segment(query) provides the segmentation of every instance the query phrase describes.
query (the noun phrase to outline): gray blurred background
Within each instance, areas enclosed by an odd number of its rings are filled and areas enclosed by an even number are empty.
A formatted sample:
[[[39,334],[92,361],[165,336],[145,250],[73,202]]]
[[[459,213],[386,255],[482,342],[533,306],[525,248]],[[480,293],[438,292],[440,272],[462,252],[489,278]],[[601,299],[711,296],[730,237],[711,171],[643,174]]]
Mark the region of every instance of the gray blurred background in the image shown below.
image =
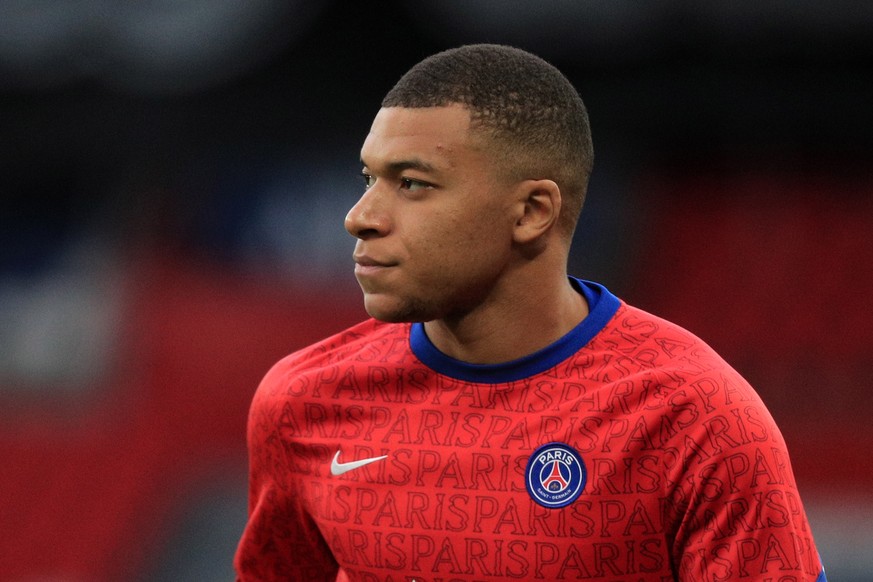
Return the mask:
[[[873,3],[842,1],[533,1],[345,2],[334,0],[191,0],[136,2],[128,0],[0,1],[0,484],[0,579],[14,581],[231,580],[231,558],[246,518],[245,419],[250,398],[263,373],[279,357],[365,317],[352,271],[352,242],[341,221],[362,190],[357,153],[383,95],[412,64],[439,50],[470,42],[506,42],[538,53],[569,75],[590,108],[597,160],[571,263],[572,274],[601,281],[627,301],[678,322],[710,342],[756,386],[782,428],[830,580],[867,580],[873,567],[873,436],[871,432],[873,249]]]

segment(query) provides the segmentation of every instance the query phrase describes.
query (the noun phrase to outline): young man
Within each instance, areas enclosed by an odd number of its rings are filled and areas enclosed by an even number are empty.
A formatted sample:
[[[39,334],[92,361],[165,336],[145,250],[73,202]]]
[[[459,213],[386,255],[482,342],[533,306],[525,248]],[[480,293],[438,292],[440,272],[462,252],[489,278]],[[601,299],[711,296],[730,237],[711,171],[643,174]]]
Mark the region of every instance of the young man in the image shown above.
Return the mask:
[[[599,579],[638,581],[824,581],[825,577],[797,489],[782,436],[755,391],[701,340],[675,325],[628,305],[597,284],[568,277],[566,267],[571,238],[584,198],[593,158],[587,112],[575,89],[557,69],[527,52],[502,46],[474,44],[434,55],[412,68],[386,96],[361,151],[366,190],[346,218],[346,228],[356,238],[355,269],[371,319],[284,359],[267,374],[253,399],[248,434],[251,459],[250,518],[235,558],[239,580],[468,581]]]

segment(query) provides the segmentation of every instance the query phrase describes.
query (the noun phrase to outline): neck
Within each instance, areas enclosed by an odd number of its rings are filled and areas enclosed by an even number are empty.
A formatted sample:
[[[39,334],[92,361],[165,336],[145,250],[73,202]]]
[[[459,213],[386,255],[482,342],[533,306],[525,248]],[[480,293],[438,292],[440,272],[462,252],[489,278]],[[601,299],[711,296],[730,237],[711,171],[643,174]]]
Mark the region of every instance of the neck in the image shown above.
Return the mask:
[[[434,320],[424,324],[429,339],[440,351],[458,360],[476,364],[493,364],[511,361],[538,351],[562,337],[582,321],[588,315],[588,306],[582,295],[573,288],[565,274],[546,279],[533,278],[528,285],[511,285],[495,291],[494,297],[474,311],[455,318]]]

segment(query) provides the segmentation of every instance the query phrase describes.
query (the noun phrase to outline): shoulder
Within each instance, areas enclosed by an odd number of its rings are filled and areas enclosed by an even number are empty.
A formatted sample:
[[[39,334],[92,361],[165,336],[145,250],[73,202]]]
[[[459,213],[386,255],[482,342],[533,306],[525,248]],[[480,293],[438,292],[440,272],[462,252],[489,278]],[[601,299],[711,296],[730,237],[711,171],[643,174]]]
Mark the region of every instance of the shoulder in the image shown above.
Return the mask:
[[[634,367],[674,375],[679,379],[717,372],[739,377],[738,373],[707,343],[692,332],[677,324],[623,302],[615,315],[596,338],[599,348],[617,357],[623,357],[633,362]]]
[[[629,359],[650,385],[646,393],[653,408],[666,414],[662,419],[671,423],[676,430],[672,435],[681,439],[689,437],[698,442],[706,442],[714,453],[743,445],[769,443],[784,448],[784,441],[772,416],[755,388],[733,367],[703,340],[683,327],[624,303],[609,326],[621,340],[610,339],[608,334],[603,341],[612,342],[616,351],[627,350]]]
[[[633,381],[640,391],[640,397],[647,407],[659,408],[658,403],[671,411],[694,410],[693,419],[703,420],[710,416],[719,417],[726,414],[730,417],[751,410],[750,414],[764,417],[770,425],[769,413],[755,390],[744,377],[700,337],[677,324],[622,302],[615,315],[591,344],[599,360],[592,369],[599,371],[602,378],[612,382]]]
[[[368,319],[351,327],[294,352],[277,362],[273,369],[285,371],[297,371],[315,367],[316,368],[359,359],[368,360],[376,355],[384,346],[398,342],[408,342],[410,324],[394,324],[382,322],[372,319]]]
[[[409,324],[396,324],[381,322],[374,319],[369,319],[292,353],[279,360],[267,373],[261,383],[261,387],[287,383],[291,378],[309,375],[328,369],[333,369],[358,362],[368,362],[384,358],[388,353],[400,358],[408,352]]]

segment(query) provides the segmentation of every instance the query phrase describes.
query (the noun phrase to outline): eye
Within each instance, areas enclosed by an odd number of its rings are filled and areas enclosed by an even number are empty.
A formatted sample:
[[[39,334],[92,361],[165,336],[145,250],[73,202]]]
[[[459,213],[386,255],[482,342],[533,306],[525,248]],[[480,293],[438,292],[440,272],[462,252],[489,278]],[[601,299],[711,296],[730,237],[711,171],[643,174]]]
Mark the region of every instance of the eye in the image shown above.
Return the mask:
[[[412,191],[416,191],[426,189],[431,187],[431,185],[425,182],[420,181],[409,178],[400,178],[400,185],[401,189]]]
[[[365,188],[366,189],[368,189],[373,186],[375,182],[375,178],[366,172],[362,172],[362,177],[364,182]]]

